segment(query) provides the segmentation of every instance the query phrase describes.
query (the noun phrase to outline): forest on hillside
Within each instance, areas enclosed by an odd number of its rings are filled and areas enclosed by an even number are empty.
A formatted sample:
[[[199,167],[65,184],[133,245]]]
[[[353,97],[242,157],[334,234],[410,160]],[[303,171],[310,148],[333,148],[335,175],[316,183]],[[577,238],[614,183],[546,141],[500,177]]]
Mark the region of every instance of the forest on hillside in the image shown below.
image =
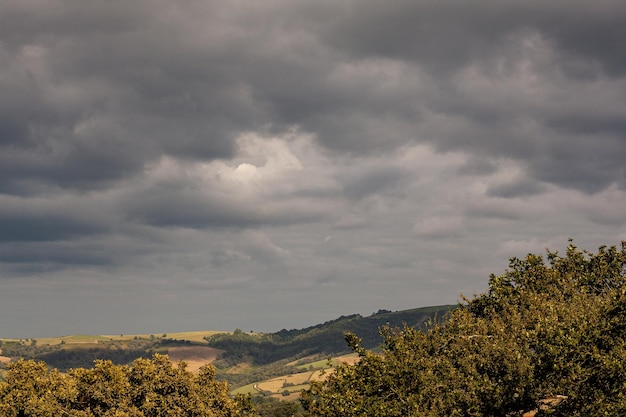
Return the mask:
[[[225,351],[220,360],[215,364],[219,367],[227,367],[232,366],[246,359],[257,365],[264,365],[274,362],[287,359],[291,360],[311,355],[335,355],[348,352],[350,348],[346,345],[344,336],[346,332],[356,333],[362,340],[363,345],[369,348],[380,346],[383,341],[380,334],[380,328],[384,326],[407,326],[418,329],[424,329],[427,324],[434,320],[441,320],[452,309],[458,306],[446,305],[393,312],[385,310],[381,310],[367,317],[356,314],[342,317],[314,326],[302,329],[284,330],[275,333],[261,334],[248,334],[238,329],[233,333],[221,333],[206,338],[209,346],[221,349]]]

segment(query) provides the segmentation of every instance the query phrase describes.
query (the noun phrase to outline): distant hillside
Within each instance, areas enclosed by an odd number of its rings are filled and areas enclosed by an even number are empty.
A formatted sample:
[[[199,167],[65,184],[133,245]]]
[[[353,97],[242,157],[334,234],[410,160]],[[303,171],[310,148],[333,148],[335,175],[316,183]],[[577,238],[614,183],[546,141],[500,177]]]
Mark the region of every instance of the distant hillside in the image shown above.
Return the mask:
[[[154,353],[169,354],[173,360],[183,360],[190,365],[190,369],[197,368],[200,363],[196,347],[200,346],[204,348],[202,356],[206,356],[201,362],[206,363],[211,362],[219,351],[207,346],[204,337],[217,333],[216,331],[197,331],[195,332],[183,332],[158,335],[152,334],[120,335],[77,335],[32,339],[0,339],[0,379],[8,362],[20,359],[32,359],[45,362],[49,367],[56,368],[64,372],[74,367],[91,368],[95,359],[109,360],[116,364],[128,364],[138,358],[150,358]]]
[[[352,332],[363,339],[363,347],[374,348],[383,342],[378,332],[381,326],[399,327],[405,325],[422,329],[429,320],[444,318],[455,305],[446,305],[393,312],[382,310],[367,317],[356,315],[344,316],[321,324],[301,329],[284,330],[268,334],[249,334],[239,330],[232,333],[222,333],[213,331],[174,333],[158,335],[110,335],[106,336],[79,335],[37,339],[0,339],[0,381],[4,373],[7,361],[14,361],[20,358],[40,360],[62,371],[77,367],[91,368],[95,359],[111,360],[114,364],[128,364],[138,357],[149,358],[155,353],[170,354],[174,360],[183,360],[196,369],[203,364],[211,362],[221,352],[219,358],[214,363],[217,368],[217,378],[229,382],[235,388],[283,375],[292,375],[325,367],[328,358],[339,356],[349,351],[344,338],[345,332]],[[287,389],[298,391],[298,385]]]
[[[344,339],[345,332],[353,332],[362,339],[364,348],[373,348],[379,346],[382,341],[378,330],[383,326],[400,327],[405,325],[416,328],[423,328],[426,323],[436,318],[443,318],[448,311],[457,307],[456,305],[445,305],[392,312],[383,310],[366,317],[357,314],[346,316],[317,325],[302,329],[286,330],[268,334],[248,334],[238,330],[231,334],[217,334],[206,338],[208,345],[225,351],[217,365],[221,367],[228,367],[246,361],[259,365],[264,365],[283,360],[300,358],[312,355],[332,355],[339,354],[349,351]]]
[[[18,341],[2,341],[2,354],[14,361],[20,358],[44,361],[49,367],[56,368],[63,372],[76,367],[91,368],[96,359],[109,360],[116,364],[128,364],[138,358],[149,358],[155,353],[167,353],[169,348],[183,346],[188,346],[191,342],[182,341],[165,338],[138,338],[130,341],[108,340],[102,340],[98,339],[91,343],[84,342],[70,343],[66,342],[52,345],[36,343],[36,339],[30,339],[32,342]]]

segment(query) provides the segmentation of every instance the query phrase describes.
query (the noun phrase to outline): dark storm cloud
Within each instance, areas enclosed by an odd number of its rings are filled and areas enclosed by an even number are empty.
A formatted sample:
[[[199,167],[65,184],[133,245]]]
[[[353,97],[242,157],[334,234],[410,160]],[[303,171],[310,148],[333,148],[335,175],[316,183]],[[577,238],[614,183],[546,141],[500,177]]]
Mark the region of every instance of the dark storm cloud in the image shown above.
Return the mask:
[[[137,308],[166,311],[156,299],[189,316],[204,317],[207,306],[247,305],[237,313],[265,320],[268,305],[281,317],[309,313],[350,314],[369,300],[373,312],[393,298],[397,308],[430,302],[453,302],[459,291],[474,292],[504,258],[580,235],[593,245],[622,238],[618,228],[626,223],[626,59],[626,3],[621,0],[551,2],[541,1],[373,0],[267,1],[142,0],[132,1],[26,0],[0,3],[0,277],[20,276],[0,293],[0,316],[6,315],[19,295],[36,293],[35,299],[46,300],[48,288],[71,288],[59,296],[68,304],[99,288],[112,295],[94,311],[105,311],[124,287],[137,297]],[[286,287],[291,295],[286,304],[276,302]],[[214,288],[220,288],[220,298],[210,298]],[[128,310],[124,316],[146,318]],[[292,310],[280,313],[278,303]]]
[[[6,244],[0,244],[0,264],[7,264],[10,272],[18,272],[22,274],[65,269],[69,266],[87,265],[104,267],[115,263],[119,253],[115,255],[111,248],[95,247],[91,245],[86,246],[79,241],[73,242],[64,241],[44,244],[40,242],[30,242]],[[0,266],[0,270],[5,269]]]
[[[77,238],[107,234],[111,231],[110,214],[106,212],[108,205],[77,198],[23,198],[0,195],[0,242],[42,242],[67,241]]]
[[[104,232],[104,229],[95,224],[66,217],[67,218],[52,216],[25,216],[21,215],[9,216],[0,216],[0,242],[41,241],[49,241],[64,240],[86,235],[90,235]]]
[[[353,2],[321,32],[322,41],[357,60],[372,56],[408,63],[414,68],[426,70],[438,88],[437,95],[413,95],[413,101],[442,116],[440,123],[458,124],[458,128],[449,133],[441,126],[425,131],[419,127],[424,121],[424,111],[416,113],[414,130],[418,139],[427,141],[442,150],[454,149],[522,160],[529,163],[531,175],[535,178],[588,192],[599,191],[622,177],[620,166],[626,157],[624,100],[611,100],[610,88],[599,87],[596,92],[584,86],[616,79],[614,87],[623,92],[626,61],[621,58],[626,47],[626,30],[620,18],[626,13],[626,4],[618,1],[607,1],[592,5],[586,2],[549,3],[541,2],[419,2],[397,1],[391,5],[374,2]],[[530,85],[520,85],[498,94],[498,79],[513,78],[522,65],[528,67],[528,79],[539,78],[538,88],[547,87],[552,92],[534,97],[529,95]],[[485,83],[480,90],[465,90],[474,80],[470,77],[455,81],[459,73],[473,68],[490,83]],[[570,157],[552,167],[543,150],[545,145],[554,149],[563,149]],[[528,134],[521,130],[529,122],[538,124],[538,131]],[[406,130],[401,123],[395,123],[395,133]],[[592,147],[595,162],[590,164],[588,156]],[[602,140],[596,138],[599,133],[610,135]]]
[[[613,183],[618,184],[623,188],[626,175],[626,169],[623,162],[626,158],[626,140],[622,138],[610,138],[599,136],[591,136],[583,137],[577,135],[557,143],[545,150],[545,154],[539,155],[529,163],[530,167],[535,176],[552,183],[586,192],[591,194],[599,191]]]
[[[164,154],[193,158],[208,159],[232,156],[232,134],[248,127],[249,110],[244,83],[240,85],[235,77],[228,75],[228,63],[222,64],[221,45],[195,45],[183,22],[173,16],[172,21],[159,22],[159,15],[152,13],[149,4],[128,6],[118,3],[85,7],[71,2],[52,2],[46,5],[8,6],[2,17],[2,64],[4,93],[0,103],[3,124],[0,140],[3,190],[10,191],[26,179],[68,188],[88,189],[122,179],[141,171],[145,163]],[[175,15],[177,7],[173,6],[168,10]]]
[[[626,5],[618,0],[606,0],[592,4],[580,0],[566,2],[516,1],[501,2],[490,0],[467,2],[448,0],[434,2],[400,0],[385,4],[374,1],[359,1],[345,2],[348,6],[338,7],[341,18],[329,19],[330,24],[320,33],[325,41],[357,56],[370,55],[383,56],[403,60],[409,59],[431,68],[449,70],[477,59],[483,59],[496,53],[500,53],[499,48],[509,35],[530,29],[543,33],[566,55],[561,63],[576,72],[573,68],[577,62],[598,62],[603,70],[613,75],[625,74],[626,64],[620,57],[623,52],[626,30],[621,23],[621,17],[626,11]]]
[[[388,150],[415,140],[428,142],[442,150],[455,150],[515,158],[536,166],[535,178],[590,192],[604,188],[619,175],[614,172],[587,182],[567,181],[543,168],[541,143],[573,147],[570,171],[582,159],[587,147],[568,144],[561,133],[589,138],[602,131],[620,141],[617,149],[597,150],[598,158],[615,168],[624,157],[624,111],[614,109],[624,101],[601,103],[594,117],[584,102],[575,109],[556,100],[560,92],[569,100],[585,100],[574,84],[622,77],[626,68],[622,55],[626,30],[620,19],[626,12],[624,2],[607,0],[597,3],[496,2],[487,0],[468,3],[449,0],[438,2],[395,1],[391,4],[370,1],[318,2],[269,2],[244,8],[231,3],[188,2],[183,5],[167,2],[111,2],[88,5],[73,1],[33,2],[4,5],[0,25],[3,85],[9,93],[0,100],[1,117],[2,191],[19,194],[20,185],[40,183],[74,189],[102,188],[141,172],[145,164],[164,155],[200,160],[233,157],[235,136],[247,130],[281,133],[295,125],[316,135],[320,143],[331,149],[358,155]],[[529,60],[529,77],[541,77],[540,84],[553,85],[554,94],[534,99],[526,95],[527,85],[512,86],[507,92],[498,91],[497,78],[513,77],[524,59]],[[473,80],[462,75],[473,67],[481,77],[497,81],[480,91],[463,88]],[[534,36],[551,57],[524,57]],[[529,120],[538,125],[535,138],[520,132],[520,125]]]

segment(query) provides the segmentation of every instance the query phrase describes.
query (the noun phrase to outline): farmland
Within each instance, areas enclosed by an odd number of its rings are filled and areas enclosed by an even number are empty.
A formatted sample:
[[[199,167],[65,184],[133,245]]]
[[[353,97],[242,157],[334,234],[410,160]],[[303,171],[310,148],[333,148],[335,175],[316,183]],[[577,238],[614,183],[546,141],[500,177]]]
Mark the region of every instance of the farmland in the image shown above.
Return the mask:
[[[43,361],[51,367],[64,372],[72,368],[90,368],[96,359],[110,360],[115,364],[128,364],[138,358],[149,358],[156,353],[168,355],[173,362],[186,362],[188,370],[194,372],[206,364],[212,363],[216,368],[216,379],[229,382],[232,394],[243,393],[285,399],[294,399],[311,381],[323,378],[332,371],[332,367],[344,362],[352,363],[358,359],[355,354],[346,355],[349,350],[344,340],[344,332],[353,331],[363,338],[365,346],[375,349],[382,341],[378,333],[380,327],[386,325],[399,326],[406,324],[416,327],[421,327],[438,314],[442,316],[454,306],[440,306],[394,312],[382,310],[367,317],[357,315],[343,316],[334,320],[304,329],[284,330],[269,334],[245,333],[238,329],[233,332],[208,331],[191,331],[155,334],[139,334],[97,335],[83,334],[31,339],[0,339],[3,358],[0,362],[0,377],[7,362],[21,358]]]
[[[293,374],[282,375],[242,386],[231,391],[232,395],[242,394],[259,395],[268,396],[279,399],[292,399],[298,396],[301,390],[308,388],[310,381],[318,381],[324,379],[333,372],[333,367],[340,363],[355,363],[359,357],[353,354],[349,354],[333,358],[320,360],[300,365],[297,367],[303,371]]]
[[[186,362],[189,370],[196,370],[205,364],[212,363],[223,351],[209,347],[204,338],[214,335],[219,331],[196,331],[194,332],[180,332],[168,334],[87,335],[72,335],[32,339],[0,339],[0,344],[4,360],[0,360],[0,367],[8,362],[20,358],[42,360],[52,367],[57,368],[62,371],[77,367],[90,367],[95,359],[106,359],[118,364],[126,364],[139,357],[150,358],[154,353],[169,354],[174,362],[182,361]]]

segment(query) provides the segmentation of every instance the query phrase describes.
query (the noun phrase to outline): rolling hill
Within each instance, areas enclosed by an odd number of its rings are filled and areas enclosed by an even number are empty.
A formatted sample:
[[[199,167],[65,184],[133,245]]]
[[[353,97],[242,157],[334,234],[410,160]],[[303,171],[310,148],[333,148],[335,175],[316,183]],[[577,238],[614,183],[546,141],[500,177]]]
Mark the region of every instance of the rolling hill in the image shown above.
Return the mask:
[[[282,360],[291,360],[313,355],[327,355],[342,354],[349,351],[344,339],[344,333],[352,332],[362,339],[363,346],[367,348],[373,348],[381,344],[382,340],[379,334],[379,330],[382,326],[399,327],[405,325],[416,328],[422,328],[430,321],[438,317],[442,317],[456,305],[445,305],[392,312],[383,310],[366,317],[357,314],[338,318],[321,324],[302,329],[284,330],[275,333],[263,334],[248,334],[238,330],[231,334],[216,334],[206,338],[209,346],[225,350],[220,360],[231,366],[244,360],[249,360],[256,365],[263,365]]]
[[[316,372],[330,366],[328,358],[339,357],[346,361],[345,355],[349,350],[344,340],[345,332],[352,332],[361,338],[365,348],[375,348],[383,342],[378,332],[382,326],[399,327],[404,325],[423,329],[429,321],[442,319],[456,305],[446,305],[391,312],[384,309],[366,317],[356,314],[342,317],[303,329],[282,330],[274,333],[246,333],[238,329],[231,333],[211,331],[170,333],[161,335],[147,334],[125,335],[80,335],[35,339],[0,339],[0,354],[4,359],[0,363],[0,378],[6,363],[20,358],[40,360],[61,371],[79,367],[90,368],[96,359],[110,360],[116,364],[127,364],[140,357],[147,358],[156,353],[169,354],[172,360],[186,362],[192,371],[207,363],[213,363],[217,369],[217,378],[228,381],[234,390],[275,396],[298,392],[310,380],[317,377]]]

